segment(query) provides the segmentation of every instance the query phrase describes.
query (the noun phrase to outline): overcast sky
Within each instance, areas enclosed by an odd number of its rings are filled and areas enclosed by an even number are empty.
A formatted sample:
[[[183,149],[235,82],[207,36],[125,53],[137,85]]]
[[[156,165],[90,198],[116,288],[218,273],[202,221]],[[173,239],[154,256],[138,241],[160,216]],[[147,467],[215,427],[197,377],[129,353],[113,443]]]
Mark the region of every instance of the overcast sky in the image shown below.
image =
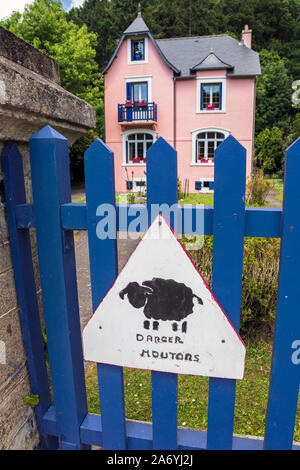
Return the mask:
[[[29,3],[33,3],[34,0],[0,0],[0,19],[2,19],[8,16],[10,16],[13,11],[18,11],[23,12],[24,8],[25,5]],[[83,4],[84,0],[60,0],[63,5],[66,11],[67,11],[74,6],[79,6]]]

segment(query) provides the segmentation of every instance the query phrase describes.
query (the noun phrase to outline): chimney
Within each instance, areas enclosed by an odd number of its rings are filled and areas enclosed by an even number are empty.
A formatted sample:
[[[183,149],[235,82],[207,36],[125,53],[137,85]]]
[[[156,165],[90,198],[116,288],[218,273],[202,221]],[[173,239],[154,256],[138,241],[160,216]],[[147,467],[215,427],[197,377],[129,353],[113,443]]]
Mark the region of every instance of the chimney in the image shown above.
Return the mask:
[[[249,30],[248,25],[246,24],[243,31],[242,30],[242,35],[241,39],[248,48],[251,48],[252,36],[252,30]]]

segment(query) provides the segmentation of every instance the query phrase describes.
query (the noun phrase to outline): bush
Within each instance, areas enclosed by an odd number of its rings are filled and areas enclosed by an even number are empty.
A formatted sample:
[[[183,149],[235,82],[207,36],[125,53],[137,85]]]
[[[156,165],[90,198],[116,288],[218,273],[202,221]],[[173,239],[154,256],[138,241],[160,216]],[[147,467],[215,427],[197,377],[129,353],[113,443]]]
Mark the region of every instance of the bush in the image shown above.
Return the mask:
[[[240,332],[244,339],[270,339],[273,330],[276,308],[280,245],[280,239],[264,238],[250,238],[245,238],[242,284],[242,294],[241,315]],[[204,247],[200,250],[190,252],[191,257],[207,283],[211,288],[212,282],[212,268],[213,236],[204,236]]]
[[[282,171],[283,165],[283,139],[281,130],[277,127],[273,127],[272,129],[265,129],[259,133],[255,140],[255,145],[254,160],[257,167],[262,169],[265,174],[269,174],[278,173]]]
[[[247,185],[247,197],[246,201],[247,205],[254,206],[265,206],[266,202],[266,199],[271,187],[271,182],[265,179],[264,180],[264,175],[262,170],[256,170],[249,181]]]

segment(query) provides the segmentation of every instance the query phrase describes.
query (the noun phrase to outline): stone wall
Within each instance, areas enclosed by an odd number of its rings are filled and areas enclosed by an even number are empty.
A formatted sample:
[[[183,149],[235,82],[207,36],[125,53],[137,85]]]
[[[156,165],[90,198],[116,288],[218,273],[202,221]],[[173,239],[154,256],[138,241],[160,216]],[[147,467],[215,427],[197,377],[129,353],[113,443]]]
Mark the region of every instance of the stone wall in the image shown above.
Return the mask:
[[[27,202],[32,202],[28,141],[30,137],[44,126],[48,124],[68,138],[70,144],[95,126],[95,113],[93,108],[61,87],[60,82],[59,67],[54,61],[0,26],[0,153],[8,142],[16,142],[23,157]],[[5,211],[5,199],[2,170],[0,166],[0,449],[33,449],[38,445],[39,439],[33,409],[28,405],[24,405],[24,397],[31,394],[26,358],[23,342],[10,248],[10,244]],[[34,231],[32,231],[31,237],[34,267],[40,311],[42,318],[42,308],[36,245]]]

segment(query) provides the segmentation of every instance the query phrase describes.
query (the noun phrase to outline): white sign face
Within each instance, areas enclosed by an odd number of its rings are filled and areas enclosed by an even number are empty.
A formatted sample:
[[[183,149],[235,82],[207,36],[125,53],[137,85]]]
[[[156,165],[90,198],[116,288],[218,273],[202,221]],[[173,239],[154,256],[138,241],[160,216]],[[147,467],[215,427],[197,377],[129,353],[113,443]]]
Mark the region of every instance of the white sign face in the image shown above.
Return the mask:
[[[150,227],[83,331],[83,347],[85,360],[129,367],[175,373],[235,379],[243,379],[246,348],[242,341],[191,260],[163,217],[158,216]]]

